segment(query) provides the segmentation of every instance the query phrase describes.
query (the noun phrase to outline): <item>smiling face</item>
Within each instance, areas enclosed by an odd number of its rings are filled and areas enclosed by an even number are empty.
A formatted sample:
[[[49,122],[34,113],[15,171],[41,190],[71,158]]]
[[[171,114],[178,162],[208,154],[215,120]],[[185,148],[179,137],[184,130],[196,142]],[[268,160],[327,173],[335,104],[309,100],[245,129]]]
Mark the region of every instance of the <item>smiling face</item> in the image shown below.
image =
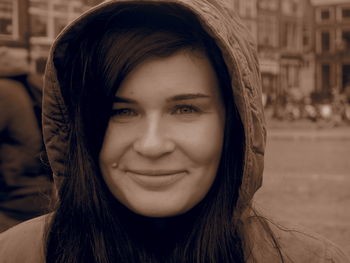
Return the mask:
[[[212,185],[215,178],[221,156],[224,128],[224,107],[222,102],[217,78],[215,72],[207,58],[199,52],[181,51],[169,57],[163,58],[150,58],[135,68],[126,78],[118,89],[113,107],[113,114],[110,118],[99,157],[99,164],[104,179],[110,191],[121,203],[137,214],[152,217],[166,217],[178,215],[187,212],[203,199]]]

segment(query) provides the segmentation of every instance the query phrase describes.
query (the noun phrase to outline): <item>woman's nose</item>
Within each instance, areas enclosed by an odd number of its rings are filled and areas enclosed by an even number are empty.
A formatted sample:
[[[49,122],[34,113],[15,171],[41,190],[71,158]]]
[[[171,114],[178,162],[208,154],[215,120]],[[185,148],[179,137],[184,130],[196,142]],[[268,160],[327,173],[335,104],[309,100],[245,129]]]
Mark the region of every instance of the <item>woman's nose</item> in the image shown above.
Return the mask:
[[[175,147],[175,143],[168,137],[162,124],[160,120],[154,119],[152,120],[148,120],[145,125],[143,130],[139,132],[141,133],[139,138],[135,141],[133,146],[135,151],[139,154],[143,156],[148,158],[155,159],[159,158],[174,151]]]

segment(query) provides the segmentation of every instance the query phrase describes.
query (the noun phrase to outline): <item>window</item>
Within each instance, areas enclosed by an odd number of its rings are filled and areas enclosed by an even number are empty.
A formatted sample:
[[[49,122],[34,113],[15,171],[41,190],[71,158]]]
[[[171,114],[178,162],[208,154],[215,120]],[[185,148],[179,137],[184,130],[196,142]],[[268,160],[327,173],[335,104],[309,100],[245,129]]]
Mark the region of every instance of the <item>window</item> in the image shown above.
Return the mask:
[[[350,8],[343,8],[342,11],[342,18],[345,19],[350,19]]]
[[[333,18],[334,14],[332,13],[334,12],[333,8],[321,7],[323,8],[317,8],[316,11],[316,18],[317,22],[323,23],[328,22],[329,22],[334,19]]]
[[[329,20],[330,18],[330,11],[328,10],[322,10],[321,13],[321,20]]]
[[[350,86],[350,64],[343,64],[342,67],[342,93],[349,84]]]
[[[324,51],[330,51],[330,33],[328,32],[322,32],[321,35],[321,50]]]
[[[54,19],[54,35],[57,36],[68,23],[67,19],[65,18],[57,17],[55,18]]]
[[[29,1],[29,5],[31,8],[35,8],[39,9],[48,11],[46,10],[48,10],[48,1],[36,0],[31,0]]]
[[[312,32],[310,26],[311,25],[306,25],[305,23],[302,27],[303,37],[302,35],[303,48],[306,49],[310,47],[311,43],[311,39],[310,39]]]
[[[48,17],[43,15],[31,15],[30,20],[31,18],[31,36],[36,37],[47,37],[48,35],[47,27],[48,21]]]
[[[0,38],[11,40],[16,40],[19,36],[19,30],[18,25],[19,27],[18,14],[18,5],[17,1],[9,0],[3,0],[1,1],[0,2]]]
[[[278,8],[278,1],[276,0],[269,0],[268,3],[269,5],[269,9],[272,10],[277,10]]]
[[[255,41],[257,41],[257,25],[254,21],[250,20],[246,20],[248,21],[245,21],[245,25],[246,25],[249,31],[254,38]]]
[[[277,31],[278,29],[276,19],[275,17],[269,15],[259,16],[258,31],[258,41],[259,45],[267,47],[276,47],[277,45]]]
[[[321,85],[322,89],[322,93],[327,94],[329,91],[331,87],[330,73],[330,65],[328,64],[324,64],[321,66],[322,76],[322,81]]]
[[[277,10],[278,8],[278,4],[277,0],[259,0],[257,1],[258,7],[258,8],[268,10]]]
[[[251,1],[244,0],[239,2],[239,13],[241,17],[246,18],[256,17],[256,0],[249,0]]]
[[[299,0],[282,0],[281,5],[281,10],[283,14],[290,15],[298,15],[299,8],[300,2]]]
[[[58,12],[68,12],[68,6],[64,4],[54,4],[54,10]]]
[[[281,25],[282,30],[281,31],[281,47],[286,48],[287,46],[287,38],[288,26],[287,22],[283,22]]]
[[[84,5],[91,6],[95,5],[97,4],[103,1],[104,0],[83,0],[81,1]]]
[[[292,5],[291,8],[292,9],[292,13],[297,14],[298,12],[299,7],[299,3],[295,1],[290,5]]]
[[[343,47],[344,49],[349,51],[350,49],[350,30],[346,30],[348,31],[343,31],[342,34],[342,39]]]
[[[302,30],[301,26],[296,23],[295,21],[289,20],[287,21],[283,21],[281,24],[281,29],[282,27],[281,34],[281,47],[290,51],[296,52],[300,51],[300,49],[302,45],[302,35]]]
[[[294,87],[299,86],[299,69],[297,65],[291,65],[291,64],[286,67],[287,71],[287,82],[289,87]]]
[[[76,17],[83,12],[83,8],[82,1],[54,0],[30,0],[30,6],[29,10],[31,22],[31,41],[36,44],[47,44],[51,43],[53,39],[57,36],[66,25]]]
[[[287,14],[291,14],[291,9],[290,11],[291,7],[290,4],[291,4],[290,0],[282,0],[281,5],[281,7],[282,13]]]

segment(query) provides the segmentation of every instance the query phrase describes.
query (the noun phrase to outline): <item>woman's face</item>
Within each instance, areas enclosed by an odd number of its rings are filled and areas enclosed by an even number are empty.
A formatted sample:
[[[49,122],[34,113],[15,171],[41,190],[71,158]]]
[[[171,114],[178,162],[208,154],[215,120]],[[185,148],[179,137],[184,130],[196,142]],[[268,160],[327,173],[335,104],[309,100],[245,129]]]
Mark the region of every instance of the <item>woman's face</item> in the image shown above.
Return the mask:
[[[169,57],[148,59],[133,70],[123,82],[117,92],[113,106],[113,113],[108,125],[99,157],[100,168],[104,179],[110,191],[121,203],[137,214],[152,217],[166,217],[178,215],[187,212],[202,200],[209,190],[215,178],[221,156],[224,128],[224,109],[215,72],[207,58],[199,52],[181,51]]]

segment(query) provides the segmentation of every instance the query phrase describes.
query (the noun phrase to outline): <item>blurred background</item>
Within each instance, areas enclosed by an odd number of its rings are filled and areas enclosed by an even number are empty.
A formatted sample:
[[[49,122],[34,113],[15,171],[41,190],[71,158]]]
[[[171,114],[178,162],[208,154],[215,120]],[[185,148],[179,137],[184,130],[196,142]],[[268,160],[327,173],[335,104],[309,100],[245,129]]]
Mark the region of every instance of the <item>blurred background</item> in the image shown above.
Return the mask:
[[[256,205],[276,220],[304,226],[328,238],[341,246],[350,254],[350,0],[226,0],[242,18],[249,32],[256,40],[260,63],[263,97],[268,129],[264,185],[255,198]],[[40,125],[42,78],[50,46],[62,29],[84,11],[103,1],[99,0],[0,0],[0,162],[0,232],[22,221],[45,212],[52,185],[50,169],[47,163],[41,137]]]

